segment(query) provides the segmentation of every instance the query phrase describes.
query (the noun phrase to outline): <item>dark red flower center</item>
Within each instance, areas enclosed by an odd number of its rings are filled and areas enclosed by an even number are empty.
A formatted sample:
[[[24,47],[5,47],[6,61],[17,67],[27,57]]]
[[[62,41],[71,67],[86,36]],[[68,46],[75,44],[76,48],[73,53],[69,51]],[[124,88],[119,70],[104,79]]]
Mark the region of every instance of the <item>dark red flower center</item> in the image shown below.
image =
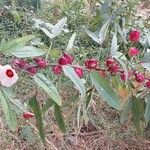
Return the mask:
[[[11,69],[7,69],[6,71],[6,75],[10,78],[12,78],[14,75],[13,71]]]

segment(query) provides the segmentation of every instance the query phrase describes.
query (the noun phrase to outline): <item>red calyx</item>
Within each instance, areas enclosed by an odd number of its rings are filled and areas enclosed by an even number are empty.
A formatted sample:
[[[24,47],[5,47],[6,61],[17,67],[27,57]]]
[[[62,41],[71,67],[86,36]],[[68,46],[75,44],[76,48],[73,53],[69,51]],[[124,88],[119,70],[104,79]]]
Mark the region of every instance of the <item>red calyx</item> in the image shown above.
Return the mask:
[[[76,68],[78,67],[74,68],[74,70],[76,73],[80,78],[83,77],[84,73],[82,68]]]
[[[24,112],[23,115],[24,120],[25,119],[29,119],[34,117],[34,114],[30,112]]]
[[[62,71],[62,67],[58,65],[54,66],[53,66],[52,70],[54,74],[59,75],[60,75]]]
[[[91,58],[93,59],[87,59],[85,62],[85,64],[86,68],[91,69],[96,69],[98,67],[99,61],[97,59]]]

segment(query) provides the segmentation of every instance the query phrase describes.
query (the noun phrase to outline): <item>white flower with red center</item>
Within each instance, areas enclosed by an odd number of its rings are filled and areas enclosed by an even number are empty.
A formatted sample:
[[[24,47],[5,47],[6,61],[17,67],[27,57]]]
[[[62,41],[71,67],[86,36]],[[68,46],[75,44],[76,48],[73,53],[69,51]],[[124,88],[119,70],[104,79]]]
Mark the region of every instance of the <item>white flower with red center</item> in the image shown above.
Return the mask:
[[[0,84],[6,87],[10,87],[17,82],[18,78],[18,76],[14,69],[9,65],[4,65],[6,66],[0,66]]]

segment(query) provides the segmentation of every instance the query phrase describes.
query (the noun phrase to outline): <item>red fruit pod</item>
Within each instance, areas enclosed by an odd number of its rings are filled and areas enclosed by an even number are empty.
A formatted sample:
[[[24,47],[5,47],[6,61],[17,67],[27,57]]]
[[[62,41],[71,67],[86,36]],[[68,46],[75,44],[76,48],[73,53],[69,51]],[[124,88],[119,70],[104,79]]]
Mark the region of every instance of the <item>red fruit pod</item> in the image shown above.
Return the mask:
[[[140,52],[137,48],[133,47],[132,46],[129,50],[128,54],[130,57],[137,56]]]
[[[23,115],[24,120],[25,119],[29,119],[34,117],[34,114],[30,112],[24,112]]]
[[[130,32],[129,36],[129,40],[132,42],[139,42],[140,36],[140,32],[136,30],[134,30]]]
[[[91,58],[93,59],[87,59],[85,62],[85,64],[86,68],[91,69],[96,69],[98,67],[99,61],[97,59]]]
[[[106,65],[108,68],[115,63],[115,60],[111,58],[108,58],[106,61]]]
[[[148,88],[150,88],[150,78],[147,82],[146,80],[145,86]]]
[[[30,67],[26,70],[29,74],[33,76],[34,75],[37,73],[37,68],[33,66],[32,68],[32,66]]]
[[[69,54],[65,53],[63,53],[63,57],[67,59],[68,63],[68,64],[72,64],[73,60],[74,62],[74,57]]]
[[[108,68],[108,72],[109,70],[112,74],[116,74],[119,70],[119,68],[118,63],[116,63],[112,65]]]
[[[32,59],[36,62],[36,63],[40,69],[42,69],[46,68],[47,64],[47,62],[44,58],[40,57],[36,57]]]
[[[66,65],[70,63],[68,61],[65,57],[61,56],[63,57],[59,58],[58,63],[60,65]]]
[[[136,74],[135,75],[135,80],[140,83],[141,83],[145,81],[145,77],[144,74],[140,73]]]
[[[54,74],[59,75],[60,75],[62,71],[62,67],[58,65],[54,66],[53,66],[52,70]]]
[[[25,60],[21,59],[15,59],[12,61],[12,65],[14,69],[25,69],[23,68],[27,65],[25,64],[28,64]]]
[[[83,77],[84,73],[82,68],[76,68],[78,67],[74,68],[74,70],[76,73],[80,78]]]

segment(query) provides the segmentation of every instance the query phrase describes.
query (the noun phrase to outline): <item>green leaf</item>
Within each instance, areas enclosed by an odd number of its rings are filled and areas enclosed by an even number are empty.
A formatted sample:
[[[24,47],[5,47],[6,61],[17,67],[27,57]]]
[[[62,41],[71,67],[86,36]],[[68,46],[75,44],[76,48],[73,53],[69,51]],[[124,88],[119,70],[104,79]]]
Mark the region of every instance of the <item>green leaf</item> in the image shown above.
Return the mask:
[[[96,88],[99,93],[104,99],[108,104],[109,105],[114,108],[118,110],[122,109],[121,108],[121,104],[120,101],[118,97],[111,87],[110,86],[109,82],[104,78],[101,77],[98,72],[94,71],[93,70],[90,74],[90,76],[92,83]]]
[[[7,89],[3,88],[3,90],[1,87],[0,92],[0,97],[2,108],[4,112],[5,116],[5,119],[7,124],[11,130],[15,130],[17,126],[17,121],[16,116],[13,110],[12,109],[11,105],[10,100],[7,94]]]
[[[86,107],[87,109],[89,105],[92,98],[93,88],[91,88],[86,92],[87,94]]]
[[[74,42],[76,37],[76,33],[73,33],[69,41],[68,45],[66,49],[67,52],[71,52],[71,50],[72,50],[74,46]]]
[[[5,44],[0,45],[0,51],[3,53],[7,53],[8,50],[8,54],[10,51],[16,50],[14,49],[25,46],[27,43],[29,41],[35,37],[34,35],[29,35],[27,36],[26,36],[12,40],[13,41],[8,42]]]
[[[144,117],[146,121],[147,126],[150,120],[150,95],[149,95],[145,98],[146,102],[146,107]]]
[[[42,88],[50,97],[50,98],[60,106],[62,105],[61,97],[60,96],[56,88],[51,82],[51,81],[46,78],[43,74],[39,73],[37,73],[34,77],[35,82],[39,85],[38,86]]]
[[[52,106],[55,104],[54,101],[53,101],[50,99],[49,98],[46,102],[46,104],[42,107],[41,112],[44,113]]]
[[[123,32],[119,24],[116,24],[117,28],[118,31],[120,35],[124,42],[125,43],[127,43],[126,37],[125,37]]]
[[[100,43],[101,45],[104,41],[106,37],[107,32],[111,21],[111,16],[105,23],[102,27],[99,32],[98,38],[99,38]]]
[[[127,103],[127,104],[124,109],[121,115],[121,123],[124,123],[128,118],[129,113],[132,109],[133,101],[134,100],[130,99],[129,100]]]
[[[43,125],[42,118],[42,114],[41,113],[39,104],[36,98],[37,97],[33,97],[33,98],[29,100],[29,105],[32,109],[34,113],[36,119],[37,125],[37,126],[41,140],[42,140],[44,144],[45,142],[45,135]]]
[[[132,109],[133,118],[133,122],[139,134],[142,134],[141,125],[140,127],[141,113],[141,107],[139,99],[137,99],[137,98],[133,96],[132,99],[133,102]]]
[[[111,56],[115,56],[117,52],[118,48],[117,41],[117,36],[115,32],[113,35],[113,37],[111,45]]]
[[[91,37],[93,41],[98,42],[96,43],[100,44],[100,41],[96,33],[94,33],[87,29],[85,29],[85,32]]]
[[[61,131],[65,133],[66,131],[65,123],[63,117],[61,110],[59,105],[55,104],[54,107],[54,112],[56,121]]]
[[[9,55],[13,55],[19,58],[34,57],[43,55],[45,52],[42,50],[38,48],[31,46],[23,46],[21,47],[16,47],[15,49],[11,49],[4,52],[4,54]]]
[[[142,61],[142,66],[149,71],[150,71],[150,52],[149,52],[145,54]]]
[[[35,142],[34,137],[32,130],[32,127],[30,126],[24,126],[24,128],[23,126],[20,134],[20,138],[23,139],[27,140],[27,142],[33,144]]]
[[[82,81],[78,76],[72,67],[65,65],[63,67],[64,74],[68,77],[70,78],[70,79],[75,85],[79,91],[82,97],[85,97],[86,91],[84,83]]]

